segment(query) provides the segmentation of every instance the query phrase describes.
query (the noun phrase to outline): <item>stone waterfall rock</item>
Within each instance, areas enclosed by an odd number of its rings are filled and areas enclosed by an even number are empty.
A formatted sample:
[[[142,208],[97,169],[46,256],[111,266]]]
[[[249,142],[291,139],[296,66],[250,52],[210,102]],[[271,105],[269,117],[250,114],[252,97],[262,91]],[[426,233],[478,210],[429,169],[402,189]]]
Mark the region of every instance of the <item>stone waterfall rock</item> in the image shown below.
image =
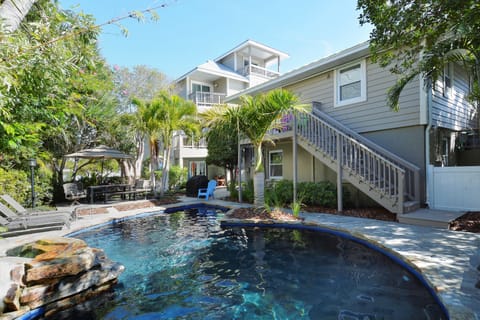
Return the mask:
[[[124,271],[124,267],[120,264],[112,261],[107,258],[102,250],[88,247],[84,241],[71,238],[50,238],[31,243],[27,245],[10,250],[7,254],[33,258],[11,266],[10,277],[11,283],[3,297],[4,313],[0,315],[0,320],[15,318],[33,309],[41,307],[50,315],[60,309],[65,309],[111,288],[117,281],[118,276]]]
[[[61,278],[68,276],[74,276],[86,270],[89,270],[94,267],[95,255],[94,249],[86,247],[88,248],[72,249],[68,249],[55,258],[50,258],[46,260],[35,258],[31,264],[27,264],[26,279],[25,278],[27,284],[35,283],[41,280]]]

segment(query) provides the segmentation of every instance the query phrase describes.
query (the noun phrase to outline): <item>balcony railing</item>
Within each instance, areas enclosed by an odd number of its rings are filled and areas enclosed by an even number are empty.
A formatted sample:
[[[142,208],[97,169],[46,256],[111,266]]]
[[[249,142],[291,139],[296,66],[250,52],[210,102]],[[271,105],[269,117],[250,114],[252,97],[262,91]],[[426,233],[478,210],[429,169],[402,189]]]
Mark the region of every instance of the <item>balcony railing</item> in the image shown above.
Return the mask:
[[[243,74],[246,76],[250,74],[261,76],[262,76],[269,79],[278,77],[281,73],[274,71],[261,67],[251,64],[253,65],[248,65],[244,67]]]
[[[199,92],[195,92],[193,93],[192,93],[188,96],[189,100],[193,101],[197,106],[203,105],[204,106],[209,106],[217,104],[222,104],[224,101],[226,94],[221,93]]]
[[[198,141],[193,140],[191,137],[183,137],[183,146],[184,148],[199,149],[203,149],[207,148],[207,143],[205,138],[202,138]]]

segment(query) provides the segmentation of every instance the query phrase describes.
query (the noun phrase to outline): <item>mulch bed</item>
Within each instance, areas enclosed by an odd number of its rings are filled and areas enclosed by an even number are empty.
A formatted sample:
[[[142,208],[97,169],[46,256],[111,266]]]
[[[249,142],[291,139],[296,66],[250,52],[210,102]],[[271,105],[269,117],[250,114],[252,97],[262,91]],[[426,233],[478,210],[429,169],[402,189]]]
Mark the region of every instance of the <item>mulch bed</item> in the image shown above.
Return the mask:
[[[277,210],[268,211],[264,209],[260,208],[255,208],[252,207],[248,208],[240,208],[233,210],[233,212],[229,214],[229,218],[242,219],[248,219],[269,220],[292,221],[302,220],[302,219],[276,209]]]
[[[322,207],[306,207],[301,210],[308,212],[312,212],[323,213],[354,217],[363,218],[373,219],[385,221],[397,222],[397,218],[395,213],[390,212],[383,208],[357,208],[355,209],[351,208],[345,209],[341,212],[339,212],[335,209]]]
[[[165,196],[160,199],[147,200],[143,201],[134,201],[110,206],[118,211],[126,211],[138,209],[147,208],[169,204],[179,203],[178,197],[174,196]],[[80,216],[85,215],[103,214],[108,213],[108,207],[99,207],[95,208],[76,208],[76,214]]]
[[[464,231],[476,233],[480,233],[480,212],[468,212],[462,216],[451,222],[449,228],[450,230],[459,231]]]
[[[348,209],[345,210],[341,213],[334,209],[321,207],[306,207],[301,210],[307,212],[325,213],[363,218],[375,219],[379,220],[396,222],[396,214],[390,212],[385,209],[381,208]],[[299,220],[299,218],[294,218],[291,214],[282,212],[281,210],[276,210],[269,212],[263,209],[256,209],[252,208],[245,208],[235,209],[230,216],[231,218],[246,219],[270,219],[286,221]]]

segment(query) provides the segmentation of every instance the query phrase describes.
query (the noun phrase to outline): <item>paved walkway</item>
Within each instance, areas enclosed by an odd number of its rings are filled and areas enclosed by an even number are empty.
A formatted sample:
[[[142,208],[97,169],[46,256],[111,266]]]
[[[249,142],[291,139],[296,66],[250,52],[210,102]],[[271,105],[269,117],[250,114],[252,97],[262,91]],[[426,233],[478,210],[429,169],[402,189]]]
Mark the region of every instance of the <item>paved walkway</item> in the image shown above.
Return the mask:
[[[465,233],[382,221],[324,214],[303,213],[306,222],[318,224],[325,227],[342,230],[374,242],[403,256],[405,260],[418,268],[432,285],[438,290],[438,294],[449,310],[451,319],[465,319],[480,320],[480,289],[475,287],[480,280],[480,234]],[[0,273],[4,272],[9,263],[5,255],[7,249],[38,239],[53,236],[62,236],[83,228],[123,217],[149,211],[158,211],[171,206],[178,206],[179,204],[120,212],[112,208],[108,209],[110,213],[79,217],[77,221],[73,222],[70,229],[55,231],[4,239],[0,239]],[[238,203],[227,202],[220,200],[212,200],[208,203],[234,207],[239,207]],[[182,202],[197,202],[196,198],[181,198]]]

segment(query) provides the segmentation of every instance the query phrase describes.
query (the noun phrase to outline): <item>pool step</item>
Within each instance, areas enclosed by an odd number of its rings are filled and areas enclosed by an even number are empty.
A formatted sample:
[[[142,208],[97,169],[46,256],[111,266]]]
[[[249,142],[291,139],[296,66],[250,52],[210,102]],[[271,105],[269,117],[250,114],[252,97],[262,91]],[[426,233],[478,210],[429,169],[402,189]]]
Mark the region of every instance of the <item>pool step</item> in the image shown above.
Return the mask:
[[[414,211],[407,214],[401,214],[397,215],[397,218],[400,223],[422,226],[432,227],[437,228],[448,229],[450,222],[466,213],[464,212],[452,211],[448,211],[428,209],[423,208]]]

